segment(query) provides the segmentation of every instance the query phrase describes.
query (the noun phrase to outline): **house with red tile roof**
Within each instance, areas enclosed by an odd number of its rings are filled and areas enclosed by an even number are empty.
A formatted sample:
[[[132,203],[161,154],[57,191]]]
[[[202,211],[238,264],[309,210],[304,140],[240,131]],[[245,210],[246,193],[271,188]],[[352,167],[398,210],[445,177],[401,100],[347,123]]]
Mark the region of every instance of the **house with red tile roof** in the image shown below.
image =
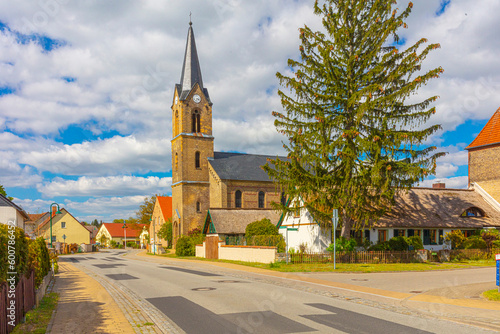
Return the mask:
[[[468,150],[469,168],[469,187],[471,186],[483,190],[497,202],[496,204],[500,203],[500,107],[493,115],[472,143],[465,148]]]
[[[117,244],[125,245],[125,239],[127,243],[134,242],[138,245],[143,245],[146,240],[141,240],[141,233],[143,237],[144,235],[143,231],[148,229],[146,224],[126,224],[126,228],[123,228],[124,224],[120,223],[103,223],[97,233],[95,238],[97,243],[102,244],[100,245],[110,246],[111,240],[114,240]]]
[[[151,252],[157,252],[159,247],[167,248],[169,246],[167,240],[162,239],[158,236],[158,232],[162,225],[167,222],[171,222],[172,214],[172,197],[164,196],[158,196],[157,195],[149,229],[149,235],[150,237],[149,244],[152,245]]]
[[[50,213],[43,213],[37,221],[38,225],[35,231],[36,236],[42,236],[49,244],[52,235],[52,242],[58,242],[72,244],[70,243],[83,244],[90,244],[90,231],[86,229],[84,224],[80,222],[63,207],[58,214],[55,209],[52,212],[52,233],[50,226],[51,224]]]

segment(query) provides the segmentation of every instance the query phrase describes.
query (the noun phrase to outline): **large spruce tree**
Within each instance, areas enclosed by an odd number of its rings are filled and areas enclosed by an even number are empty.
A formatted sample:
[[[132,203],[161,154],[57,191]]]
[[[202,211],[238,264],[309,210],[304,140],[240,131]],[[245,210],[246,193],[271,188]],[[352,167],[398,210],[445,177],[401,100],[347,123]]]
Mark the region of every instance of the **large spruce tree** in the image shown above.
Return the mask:
[[[330,223],[333,208],[338,208],[342,226],[342,235],[348,238],[352,227],[362,228],[378,220],[391,206],[398,191],[406,189],[435,172],[436,159],[445,153],[435,153],[435,147],[426,147],[423,141],[439,129],[439,125],[425,126],[426,122],[435,111],[431,104],[438,98],[434,96],[410,103],[408,98],[431,79],[438,77],[444,70],[440,67],[421,74],[421,64],[431,50],[438,48],[440,44],[428,44],[424,38],[403,50],[397,48],[402,44],[396,31],[407,27],[405,20],[411,12],[412,2],[399,15],[395,0],[326,0],[314,5],[314,13],[322,17],[324,31],[313,31],[307,25],[300,29],[300,60],[289,59],[288,64],[294,73],[292,77],[276,73],[283,89],[278,91],[285,113],[274,112],[276,129],[289,139],[284,145],[289,160],[271,160],[264,168],[274,180],[278,182],[291,199],[300,198],[308,210],[324,224]],[[297,209],[275,204],[287,213]]]

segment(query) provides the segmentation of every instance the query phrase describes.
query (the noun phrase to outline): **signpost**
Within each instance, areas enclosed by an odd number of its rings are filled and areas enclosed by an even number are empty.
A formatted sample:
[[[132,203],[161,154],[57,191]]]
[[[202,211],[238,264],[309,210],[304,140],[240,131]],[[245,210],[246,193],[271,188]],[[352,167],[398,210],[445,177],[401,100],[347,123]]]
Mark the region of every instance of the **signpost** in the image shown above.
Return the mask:
[[[66,246],[65,248],[65,242],[66,236],[64,233],[62,237],[63,239],[63,249],[64,253],[65,251]]]
[[[500,254],[496,254],[496,284],[498,287],[498,291],[500,294]]]
[[[333,209],[333,214],[332,218],[333,228],[334,246],[334,271],[336,268],[336,230],[338,223],[338,211],[337,209]]]

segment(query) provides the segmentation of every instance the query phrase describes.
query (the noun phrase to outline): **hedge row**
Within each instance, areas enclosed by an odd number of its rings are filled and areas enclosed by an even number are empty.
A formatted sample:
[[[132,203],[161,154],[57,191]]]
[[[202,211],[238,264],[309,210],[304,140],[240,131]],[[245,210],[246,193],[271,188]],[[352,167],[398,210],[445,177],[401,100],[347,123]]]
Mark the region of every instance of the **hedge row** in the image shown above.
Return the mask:
[[[35,271],[35,284],[37,288],[44,278],[50,270],[51,262],[48,250],[45,241],[41,237],[35,240],[26,237],[23,229],[17,227],[13,229],[4,224],[0,224],[0,283],[6,281],[8,272],[16,272],[16,285],[21,276],[29,274],[33,268]]]

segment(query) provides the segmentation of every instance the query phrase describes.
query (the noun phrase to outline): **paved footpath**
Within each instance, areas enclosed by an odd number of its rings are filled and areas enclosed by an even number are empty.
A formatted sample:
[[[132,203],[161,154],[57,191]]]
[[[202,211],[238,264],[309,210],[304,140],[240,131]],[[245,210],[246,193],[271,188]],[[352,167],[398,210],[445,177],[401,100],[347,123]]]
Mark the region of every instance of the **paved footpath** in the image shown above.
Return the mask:
[[[49,325],[47,329],[48,333],[60,334],[75,333],[135,333],[132,327],[118,305],[108,292],[96,281],[69,263],[60,262],[59,271],[53,291],[59,293],[59,299],[57,307]]]

